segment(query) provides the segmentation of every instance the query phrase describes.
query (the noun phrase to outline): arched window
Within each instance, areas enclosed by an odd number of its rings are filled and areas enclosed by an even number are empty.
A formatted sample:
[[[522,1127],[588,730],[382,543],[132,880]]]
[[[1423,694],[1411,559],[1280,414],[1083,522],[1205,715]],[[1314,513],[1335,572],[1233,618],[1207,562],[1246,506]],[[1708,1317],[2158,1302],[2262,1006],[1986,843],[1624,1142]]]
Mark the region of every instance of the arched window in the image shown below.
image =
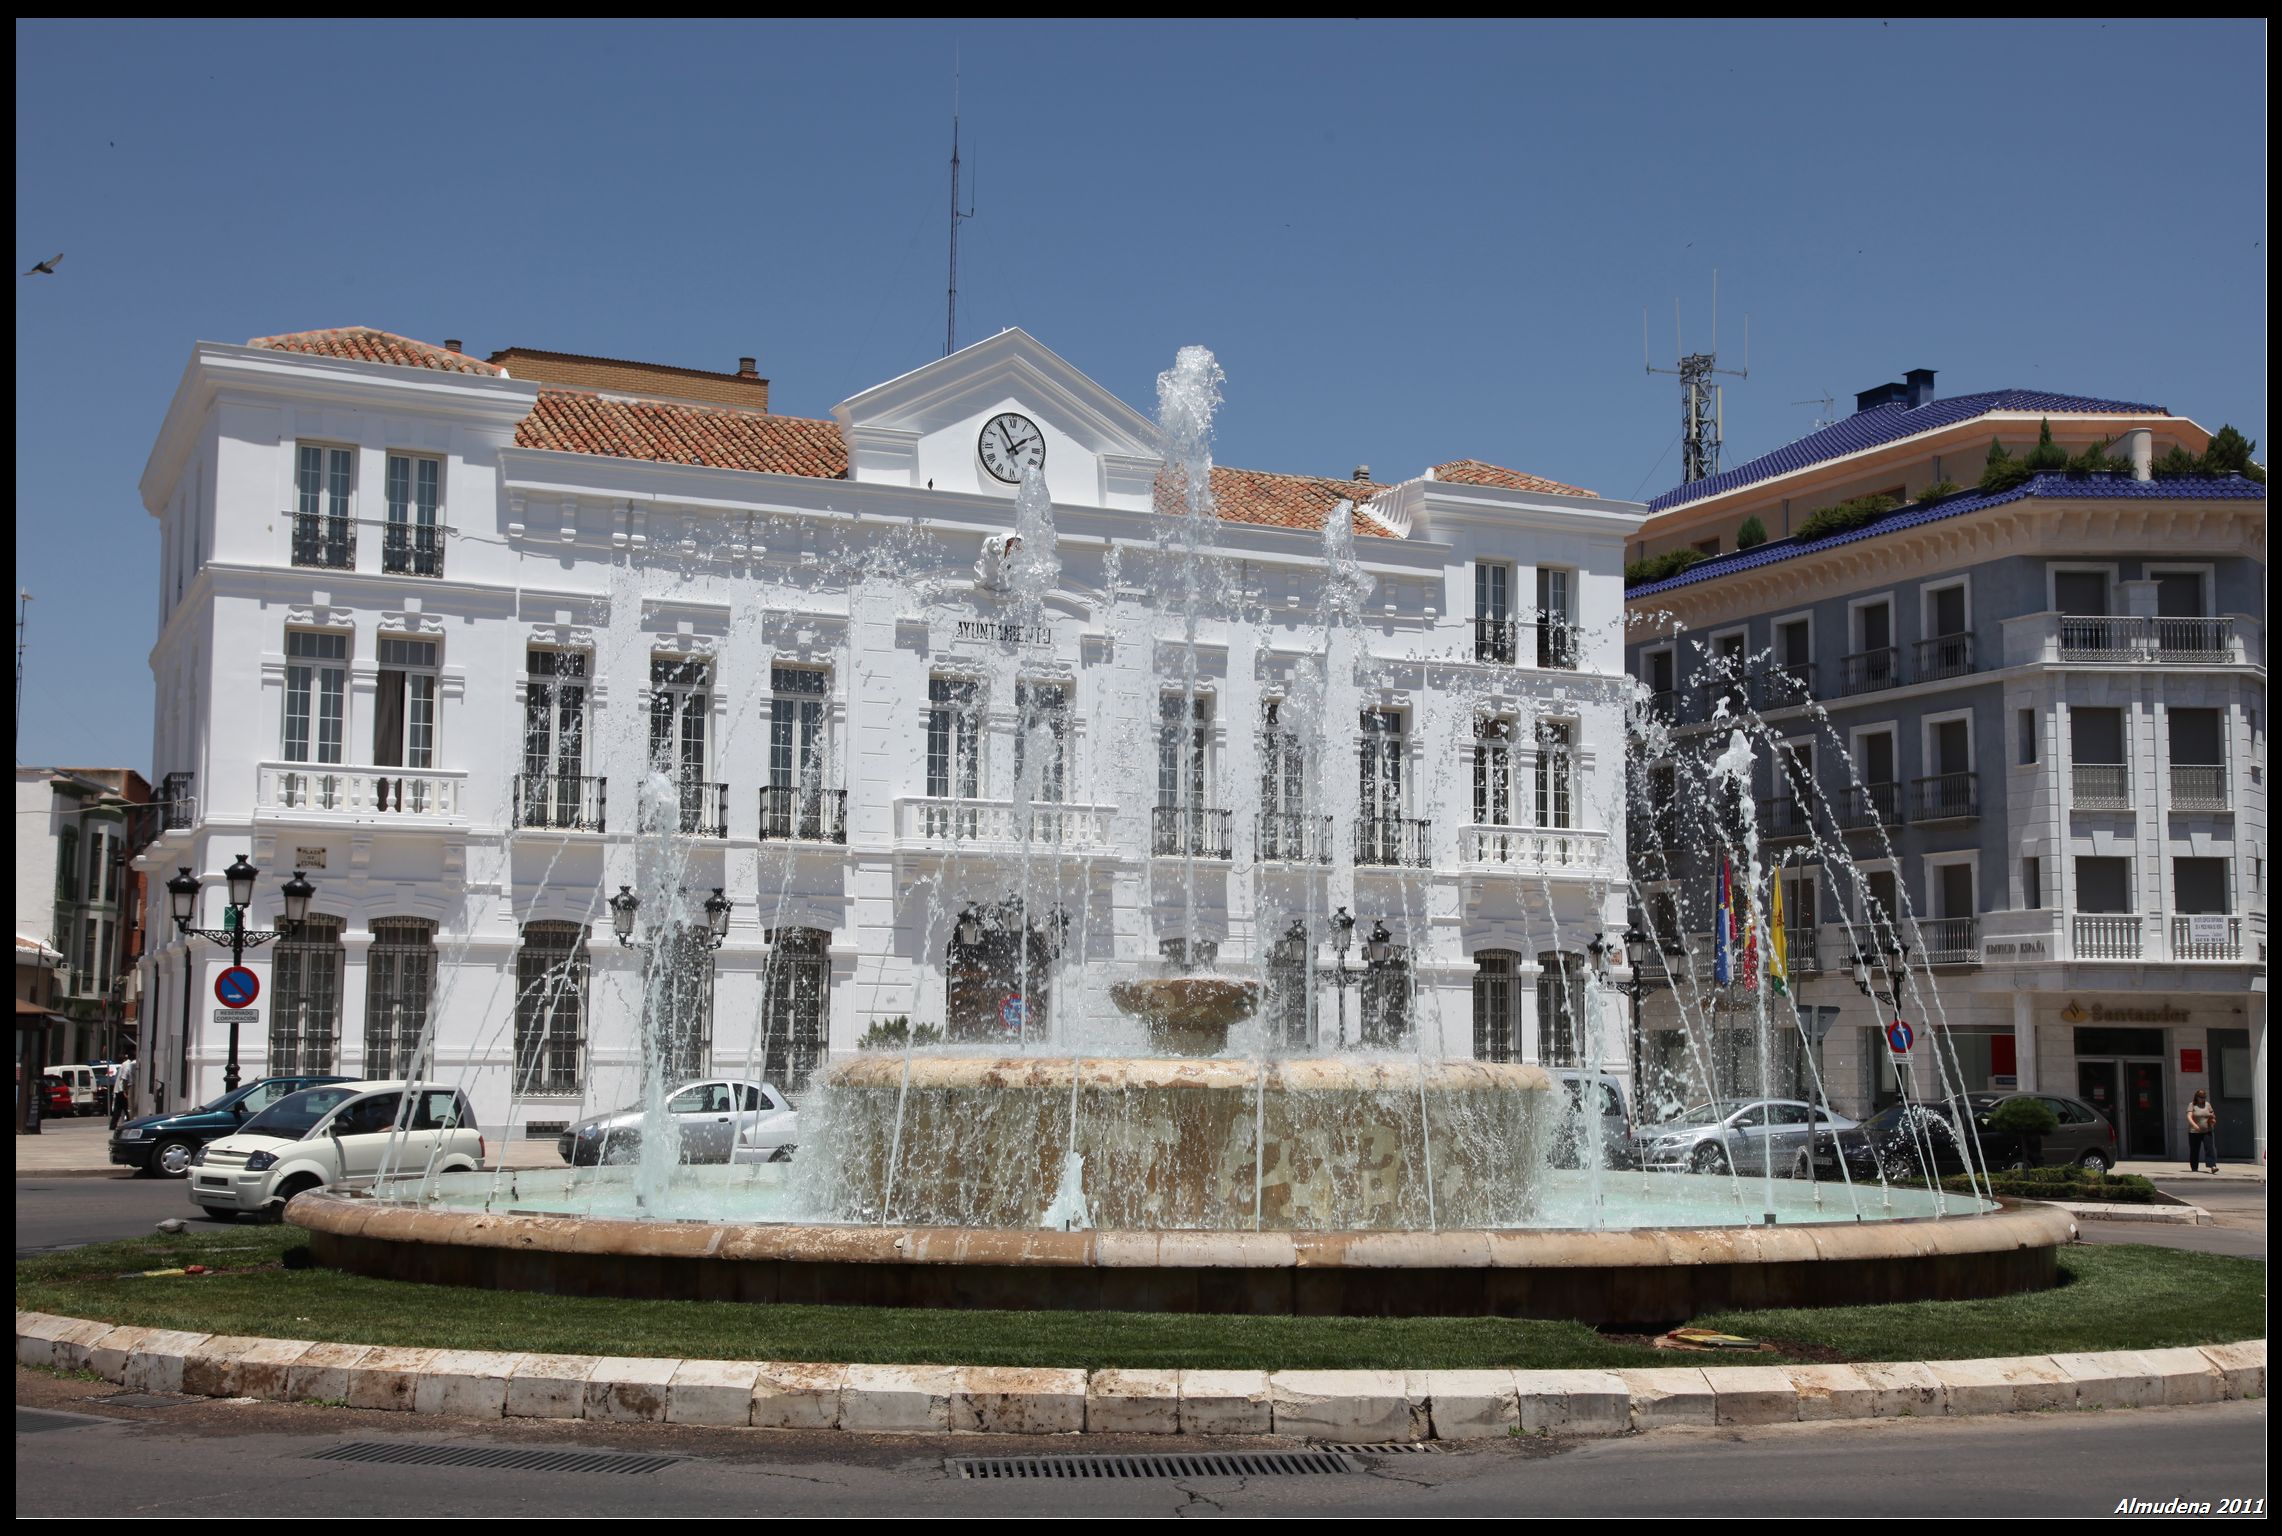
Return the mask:
[[[824,1058],[828,1033],[830,968],[827,953],[828,933],[813,929],[778,929],[769,934],[773,950],[768,962],[763,1025],[763,1077],[787,1092],[803,1092],[811,1074]]]
[[[274,961],[267,1075],[330,1074],[337,1070],[344,919],[311,914],[296,932],[278,942]]]
[[[371,1077],[409,1076],[429,1016],[435,973],[434,946],[435,923],[417,918],[375,919],[370,926],[375,941],[368,952],[364,1052],[364,1072]],[[427,1069],[432,1071],[433,1051],[426,1058]]]
[[[1358,991],[1360,1043],[1368,1047],[1394,1047],[1406,1042],[1411,1028],[1410,958],[1406,946],[1390,946],[1385,962],[1364,970]]]
[[[1583,991],[1584,955],[1576,952],[1542,952],[1537,959],[1542,969],[1538,982],[1538,1013],[1539,1059],[1544,1065],[1559,1067],[1579,1066],[1583,1028]]]
[[[703,923],[674,926],[660,937],[652,954],[645,989],[645,1005],[656,1010],[651,1020],[661,1069],[669,1086],[706,1073],[710,1064],[715,961],[709,932]]]
[[[1521,1060],[1518,1008],[1520,998],[1518,972],[1521,957],[1512,951],[1486,950],[1476,954],[1477,972],[1473,985],[1473,1034],[1475,1059],[1494,1062],[1511,1062]]]
[[[516,1003],[516,1091],[525,1094],[576,1094],[580,1088],[590,965],[585,925],[561,922],[526,923],[517,962],[518,987]]]

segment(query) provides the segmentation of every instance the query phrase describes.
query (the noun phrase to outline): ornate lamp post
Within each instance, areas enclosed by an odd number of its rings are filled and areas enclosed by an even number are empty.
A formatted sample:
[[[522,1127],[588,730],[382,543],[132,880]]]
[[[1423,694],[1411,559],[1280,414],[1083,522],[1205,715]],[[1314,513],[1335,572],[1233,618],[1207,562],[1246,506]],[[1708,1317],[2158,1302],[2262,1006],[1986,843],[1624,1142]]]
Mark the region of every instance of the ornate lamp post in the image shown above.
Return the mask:
[[[1344,1033],[1345,1024],[1344,993],[1349,981],[1346,959],[1357,920],[1343,907],[1339,907],[1330,920],[1332,940],[1335,953],[1335,969],[1334,974],[1338,1008],[1336,1048],[1342,1050],[1345,1044]]]
[[[1646,1106],[1643,1021],[1643,1005],[1646,982],[1646,961],[1654,941],[1648,934],[1635,925],[1624,934],[1623,942],[1630,971],[1631,1025],[1631,1053],[1633,1069],[1634,1124],[1644,1124]]]
[[[243,853],[223,872],[228,898],[222,929],[203,929],[192,926],[201,883],[188,867],[179,868],[178,875],[167,882],[173,918],[185,941],[185,975],[179,1091],[188,1095],[189,1045],[193,967],[190,937],[231,946],[233,967],[242,966],[245,951],[300,932],[316,889],[299,868],[283,887],[284,909],[279,929],[260,931],[247,929],[245,919],[252,902],[259,871]],[[225,1090],[235,1091],[240,1084],[239,1020],[230,1019],[228,1053],[225,1071]]]
[[[619,892],[608,900],[615,935],[621,946],[641,950],[647,958],[654,951],[657,940],[655,934],[647,931],[639,942],[634,937],[634,925],[641,903],[628,886],[622,884]],[[715,888],[702,906],[706,919],[706,936],[709,949],[717,950],[725,943],[734,902],[726,898],[722,888]]]

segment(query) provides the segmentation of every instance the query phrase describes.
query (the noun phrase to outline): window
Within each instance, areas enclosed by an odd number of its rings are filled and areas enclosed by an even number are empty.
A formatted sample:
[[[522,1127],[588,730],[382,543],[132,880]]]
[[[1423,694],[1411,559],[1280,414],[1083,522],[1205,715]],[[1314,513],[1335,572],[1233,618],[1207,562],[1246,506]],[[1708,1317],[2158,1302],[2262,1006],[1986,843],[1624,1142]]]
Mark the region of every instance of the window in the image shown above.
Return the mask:
[[[1888,934],[1894,931],[1901,910],[1897,874],[1889,868],[1863,871],[1860,893],[1861,906],[1859,921],[1867,931],[1861,937],[1882,948]]]
[[[584,652],[535,649],[528,652],[525,733],[525,773],[538,782],[561,777],[574,782],[582,775],[585,703],[589,660]]]
[[[435,767],[437,643],[383,635],[378,639],[379,669],[375,702],[375,729],[372,761],[375,765],[427,769]]]
[[[1969,918],[1975,915],[1974,868],[1970,862],[1959,861],[1943,863],[1931,866],[1934,918],[1939,919]]]
[[[2128,809],[2130,784],[2123,710],[2116,708],[2076,708],[2070,712],[2073,803],[2079,807]]]
[[[2037,711],[2031,707],[2017,710],[2017,762],[2021,765],[2033,765],[2039,761]]]
[[[1645,653],[1646,666],[1643,681],[1652,694],[1662,696],[1672,694],[1676,688],[1675,655],[1670,648]]]
[[[1158,806],[1165,807],[1203,808],[1207,803],[1206,772],[1211,699],[1168,694],[1161,696],[1158,735]]]
[[[78,865],[77,858],[78,832],[76,828],[66,826],[58,834],[56,893],[58,901],[68,901],[74,897],[78,888]]]
[[[2158,616],[2168,618],[2199,618],[2207,615],[2203,574],[2196,570],[2150,571],[2156,585]]]
[[[1512,567],[1503,563],[1479,562],[1475,567],[1476,660],[1510,665],[1515,660],[1511,619]]]
[[[2222,711],[2209,708],[2174,708],[2167,710],[2170,757],[2174,766],[2222,766],[2224,761],[2222,746]]]
[[[2075,861],[2076,879],[2075,906],[2081,912],[2121,914],[2133,911],[2130,886],[2129,860],[2123,857],[2107,856],[2080,856]]]
[[[1544,952],[1539,954],[1538,1003],[1539,1060],[1547,1066],[1564,1067],[1580,1065],[1580,1048],[1583,1041],[1584,956],[1576,952]]]
[[[348,449],[299,444],[296,459],[296,497],[291,560],[294,565],[346,569],[354,566],[354,539],[350,505],[351,453]],[[180,597],[180,577],[178,571],[176,596]]]
[[[441,463],[434,459],[392,454],[387,457],[387,522],[384,535],[383,572],[437,577],[442,574],[439,517]]]
[[[1303,1050],[1314,1043],[1311,1025],[1310,944],[1304,925],[1295,922],[1271,947],[1266,970],[1266,1013],[1275,1045]]]
[[[771,668],[769,783],[775,788],[798,788],[811,792],[824,787],[829,751],[826,718],[829,678],[822,669],[778,665]]]
[[[929,680],[929,708],[927,719],[927,795],[937,798],[974,798],[979,795],[978,710],[978,684],[972,679],[935,677]]]
[[[1363,817],[1368,821],[1399,819],[1403,806],[1403,716],[1398,710],[1363,710],[1360,717],[1360,801]]]
[[[1283,712],[1286,706],[1279,701],[1270,701],[1264,707],[1261,746],[1262,760],[1261,811],[1268,817],[1297,817],[1305,810],[1305,754],[1300,735],[1287,727]]]
[[[1929,629],[1933,637],[1961,636],[1967,629],[1966,587],[1962,584],[1953,584],[1930,590],[1927,595]]]
[[[1535,768],[1535,796],[1536,824],[1541,827],[1566,829],[1572,826],[1574,789],[1573,726],[1571,722],[1539,719],[1535,726],[1537,753]]]
[[[1520,1059],[1518,1019],[1520,955],[1508,951],[1486,950],[1476,955],[1477,969],[1473,984],[1473,1041],[1475,1059],[1496,1062],[1512,1062]]]
[[[1720,552],[1721,541],[1718,536],[1693,543],[1691,547],[1697,552],[1706,556],[1717,556]]]
[[[1566,569],[1540,566],[1537,570],[1537,665],[1542,668],[1572,669],[1577,666],[1575,572]]]
[[[668,771],[686,788],[705,780],[711,708],[711,663],[702,658],[653,658],[651,673],[649,760],[652,771]]]
[[[578,1093],[580,1087],[590,964],[584,925],[560,922],[526,923],[517,959],[516,1038],[516,1090],[526,1094],[565,1095]]]
[[[339,764],[343,762],[344,714],[349,640],[346,634],[293,631],[287,634],[287,665],[281,757],[287,762]]]
[[[2234,910],[2229,896],[2228,859],[2206,857],[2182,857],[2173,859],[2174,874],[2173,909],[2178,914],[2224,914]]]
[[[1475,722],[1476,743],[1473,766],[1473,822],[1477,825],[1505,826],[1511,824],[1513,811],[1512,741],[1514,722],[1501,718],[1483,718]]]
[[[373,938],[367,961],[364,1073],[369,1077],[409,1076],[428,1019],[435,972],[433,943],[436,924],[417,918],[375,919],[370,926]]]
[[[2025,856],[2022,861],[2022,907],[2026,910],[2038,910],[2044,907],[2040,856]]]
[[[645,1006],[656,1009],[651,1020],[653,1038],[658,1042],[660,1067],[670,1081],[696,1076],[706,1070],[710,1055],[715,963],[710,935],[702,923],[670,927],[658,940],[648,963],[663,973],[645,987]]]
[[[1070,726],[1070,689],[1060,683],[1017,682],[1014,766],[1017,796],[1034,803],[1059,803],[1065,800]]]
[[[830,975],[826,932],[810,929],[780,929],[769,934],[772,950],[766,966],[766,988],[763,1021],[763,1076],[788,1092],[803,1092],[811,1074],[823,1060]]]
[[[1846,659],[1843,691],[1850,694],[1896,686],[1900,681],[1891,600],[1881,598],[1852,605],[1854,649]]]
[[[2105,571],[2089,570],[2055,570],[2052,574],[2055,605],[2060,614],[2071,616],[2106,616],[2109,612],[2109,576]]]
[[[345,923],[341,918],[311,914],[297,931],[279,941],[274,952],[269,1050],[265,1071],[270,1075],[329,1074],[336,1070]]]

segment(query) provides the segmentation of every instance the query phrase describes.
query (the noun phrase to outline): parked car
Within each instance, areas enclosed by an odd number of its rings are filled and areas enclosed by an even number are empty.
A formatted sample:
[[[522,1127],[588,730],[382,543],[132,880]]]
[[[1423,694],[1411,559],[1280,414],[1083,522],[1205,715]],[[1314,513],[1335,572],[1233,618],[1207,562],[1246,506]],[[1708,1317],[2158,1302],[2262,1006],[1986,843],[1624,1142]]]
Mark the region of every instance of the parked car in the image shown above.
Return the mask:
[[[213,1215],[277,1215],[297,1195],[320,1187],[366,1185],[387,1167],[407,1173],[480,1171],[487,1151],[470,1102],[458,1089],[424,1084],[414,1088],[402,1081],[350,1081],[303,1089],[276,1101],[229,1134],[200,1147],[191,1160],[190,1191],[193,1201]]]
[[[1548,1158],[1554,1167],[1577,1168],[1585,1166],[1592,1143],[1592,1133],[1583,1113],[1590,1078],[1597,1086],[1600,1163],[1605,1168],[1626,1168],[1634,1165],[1632,1126],[1621,1079],[1605,1074],[1591,1074],[1577,1069],[1551,1069],[1548,1074],[1557,1082],[1561,1096],[1561,1118],[1554,1131]]]
[[[72,1113],[71,1090],[69,1084],[62,1078],[53,1074],[42,1073],[41,1085],[45,1093],[42,1116],[47,1119],[61,1118]]]
[[[67,1113],[79,1115],[99,1114],[107,1106],[97,1068],[89,1064],[63,1064],[47,1067],[44,1071],[64,1082],[71,1093]]]
[[[797,1113],[776,1086],[741,1080],[708,1080],[682,1085],[668,1093],[664,1106],[679,1161],[693,1163],[788,1161],[797,1142]],[[558,1137],[558,1155],[574,1166],[630,1163],[640,1156],[646,1111],[641,1105],[580,1121]]]
[[[109,1143],[109,1162],[134,1168],[140,1174],[174,1178],[185,1177],[197,1148],[240,1128],[243,1122],[286,1096],[309,1087],[351,1080],[335,1075],[292,1075],[258,1079],[198,1107],[132,1119],[112,1131]]]
[[[1890,1105],[1853,1129],[1816,1136],[1811,1174],[1818,1178],[1839,1179],[1838,1156],[1845,1156],[1847,1176],[1868,1180],[1906,1181],[1947,1176],[1967,1171],[1968,1156],[1955,1131],[1948,1105],[1940,1102]],[[2061,1122],[2053,1134],[2043,1138],[2036,1163],[2041,1166],[2074,1163],[2104,1171],[2117,1161],[2115,1131],[2111,1122],[2081,1101],[2037,1094]],[[2021,1094],[1979,1093],[1965,1096],[1979,1150],[1971,1159],[1973,1169],[2028,1167],[2027,1147],[2020,1135],[1990,1130],[1987,1121],[1998,1105]],[[1807,1154],[1803,1148],[1794,1160],[1794,1175],[1808,1175]]]
[[[1757,1173],[1791,1168],[1796,1153],[1805,1147],[1811,1127],[1853,1128],[1858,1122],[1827,1109],[1797,1100],[1714,1101],[1694,1106],[1666,1123],[1641,1129],[1633,1139],[1640,1167],[1714,1174],[1730,1171]]]

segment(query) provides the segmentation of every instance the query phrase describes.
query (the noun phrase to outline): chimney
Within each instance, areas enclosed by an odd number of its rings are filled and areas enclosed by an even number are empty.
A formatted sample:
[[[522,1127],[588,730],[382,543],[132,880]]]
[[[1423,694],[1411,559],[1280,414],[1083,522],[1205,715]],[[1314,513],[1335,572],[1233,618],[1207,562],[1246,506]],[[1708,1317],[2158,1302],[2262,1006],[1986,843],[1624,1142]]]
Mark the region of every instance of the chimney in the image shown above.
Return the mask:
[[[1935,370],[1920,368],[1907,371],[1903,376],[1908,405],[1914,409],[1931,403],[1935,397],[1934,384]]]
[[[1370,468],[1367,464],[1356,466],[1353,472],[1352,479],[1358,482],[1371,482],[1372,478]]]
[[[743,356],[738,359],[737,376],[741,378],[757,378],[757,358],[750,356]]]
[[[1857,393],[1857,414],[1891,404],[1908,404],[1908,387],[1898,383],[1888,383]]]
[[[462,341],[458,339],[446,339],[443,344],[447,351],[454,354],[460,354],[462,350]]]

